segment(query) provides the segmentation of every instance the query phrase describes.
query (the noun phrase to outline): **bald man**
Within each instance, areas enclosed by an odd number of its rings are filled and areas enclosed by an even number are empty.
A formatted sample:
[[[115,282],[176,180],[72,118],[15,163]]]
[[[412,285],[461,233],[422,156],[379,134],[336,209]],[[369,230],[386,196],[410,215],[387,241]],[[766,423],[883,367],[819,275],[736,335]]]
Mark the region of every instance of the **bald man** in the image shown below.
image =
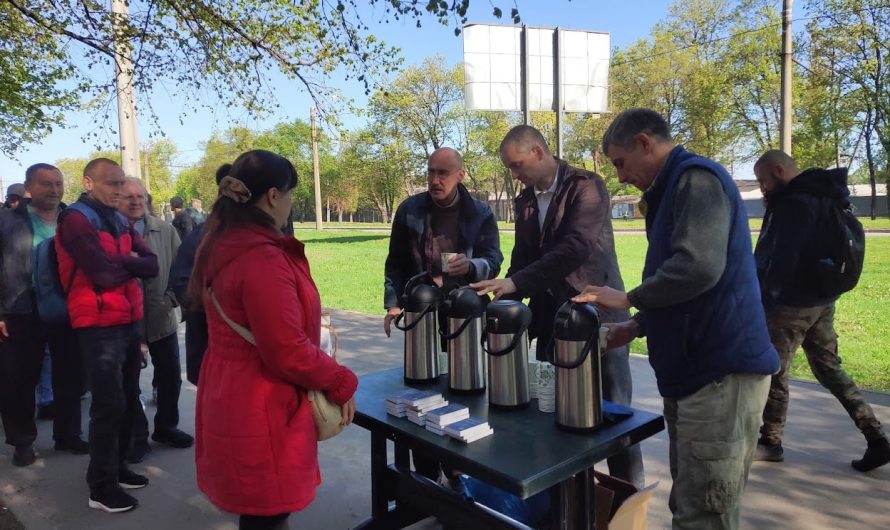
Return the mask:
[[[403,291],[406,283],[412,276],[427,271],[445,291],[473,282],[493,278],[498,275],[503,258],[500,250],[498,229],[493,213],[487,204],[471,196],[461,183],[465,176],[463,160],[460,154],[452,148],[444,147],[435,151],[428,159],[427,178],[428,190],[407,198],[398,208],[393,220],[388,256],[385,263],[384,306],[387,312],[384,321],[385,334],[390,337],[392,320],[401,312]],[[439,463],[415,455],[414,462],[416,470],[435,481],[439,475]],[[447,272],[443,271],[442,258],[443,253],[451,253],[447,266]],[[444,314],[440,314],[440,324],[443,320]]]
[[[384,306],[387,311],[384,321],[384,328],[388,337],[391,332],[391,322],[400,313],[402,293],[407,280],[421,272],[428,271],[445,290],[472,282],[493,278],[498,275],[503,258],[500,250],[498,229],[493,213],[487,204],[471,196],[461,182],[465,176],[463,159],[457,151],[446,146],[435,151],[428,160],[427,177],[428,191],[409,197],[398,208],[394,217],[387,260],[385,265]],[[444,252],[453,254],[448,261],[448,272],[443,272],[441,256]]]
[[[60,277],[65,279],[69,317],[83,352],[91,389],[88,484],[90,491],[88,506],[110,513],[129,511],[139,503],[125,491],[145,487],[149,479],[130,470],[124,460],[126,449],[129,445],[136,409],[140,407],[138,383],[141,360],[140,342],[143,313],[143,295],[138,279],[157,277],[159,270],[157,257],[116,208],[122,197],[125,178],[122,168],[112,160],[100,158],[88,163],[84,170],[83,183],[85,191],[75,204],[63,211],[59,218],[55,243]]]

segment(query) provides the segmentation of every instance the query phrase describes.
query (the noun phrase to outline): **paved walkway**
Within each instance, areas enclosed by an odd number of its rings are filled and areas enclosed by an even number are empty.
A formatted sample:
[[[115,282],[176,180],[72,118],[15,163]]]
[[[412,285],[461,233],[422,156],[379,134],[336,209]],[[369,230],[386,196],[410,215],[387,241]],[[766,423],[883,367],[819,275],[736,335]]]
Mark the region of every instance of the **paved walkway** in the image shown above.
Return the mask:
[[[865,443],[837,401],[817,385],[794,382],[786,444],[786,461],[781,464],[754,463],[744,504],[742,528],[787,530],[890,529],[890,465],[863,475],[851,469],[849,461],[864,452]],[[41,453],[35,465],[22,469],[11,466],[11,447],[0,448],[0,506],[5,503],[27,530],[69,529],[73,530],[136,529],[193,530],[236,530],[236,517],[216,510],[196,488],[193,449],[179,450],[156,446],[144,463],[133,467],[151,477],[151,486],[135,492],[141,505],[132,512],[114,515],[87,509],[87,490],[84,480],[87,458],[53,451],[50,422],[40,422],[36,449]],[[309,508],[291,517],[291,529],[346,530],[364,519],[370,512],[369,433],[355,426],[319,447],[324,484],[318,489],[318,498]],[[340,359],[361,375],[401,364],[401,338],[386,339],[382,331],[382,318],[345,312],[334,312],[334,324],[340,332]],[[670,528],[667,498],[670,485],[665,433],[643,443],[647,480],[661,482],[649,507],[650,528]],[[633,356],[632,365],[637,407],[658,412],[662,409],[646,358]],[[194,419],[195,387],[185,382],[181,399],[182,427],[191,433]],[[890,425],[890,395],[869,393],[867,397],[881,420]],[[440,528],[433,519],[415,525],[415,529],[433,530]],[[150,389],[151,369],[142,374],[143,389]],[[0,529],[16,528],[0,513]]]

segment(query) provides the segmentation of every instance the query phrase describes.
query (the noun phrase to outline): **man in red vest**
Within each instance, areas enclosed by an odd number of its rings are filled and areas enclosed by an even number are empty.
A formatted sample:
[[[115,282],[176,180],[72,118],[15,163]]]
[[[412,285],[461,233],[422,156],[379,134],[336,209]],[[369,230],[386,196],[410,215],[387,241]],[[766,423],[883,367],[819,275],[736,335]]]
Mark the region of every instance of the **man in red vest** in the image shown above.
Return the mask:
[[[90,461],[86,480],[90,488],[89,507],[112,513],[130,510],[139,503],[123,490],[145,487],[149,479],[130,470],[124,462],[125,450],[129,445],[135,410],[140,406],[138,384],[141,363],[140,340],[143,311],[143,295],[137,279],[157,276],[159,269],[157,257],[116,208],[121,197],[125,178],[123,170],[112,160],[100,158],[88,163],[84,170],[83,183],[85,191],[78,200],[80,207],[66,209],[59,218],[55,243],[58,258],[60,278],[66,278],[68,312],[82,349],[90,380],[92,396],[90,411]]]

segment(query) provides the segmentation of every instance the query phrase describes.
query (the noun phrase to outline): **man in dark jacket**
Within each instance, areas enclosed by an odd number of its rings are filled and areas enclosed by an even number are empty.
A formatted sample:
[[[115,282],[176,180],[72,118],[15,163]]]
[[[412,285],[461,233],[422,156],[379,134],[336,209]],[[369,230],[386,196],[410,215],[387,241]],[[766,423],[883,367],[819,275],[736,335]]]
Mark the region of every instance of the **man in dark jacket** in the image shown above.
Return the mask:
[[[446,289],[498,276],[503,258],[499,244],[499,236],[496,221],[488,205],[472,197],[461,183],[465,174],[462,156],[455,150],[444,146],[433,153],[428,160],[428,191],[409,197],[398,208],[394,217],[387,259],[385,265],[384,292],[384,306],[387,311],[384,321],[384,331],[390,336],[392,320],[401,312],[401,297],[406,283],[414,275],[427,271]],[[448,272],[443,272],[442,253],[453,253],[448,263]]]
[[[516,200],[515,245],[506,279],[485,281],[473,284],[482,293],[493,292],[496,299],[504,296],[517,299],[529,297],[533,316],[529,337],[537,337],[537,357],[544,360],[545,348],[552,335],[553,320],[559,306],[589,284],[608,285],[620,290],[624,288],[615,253],[610,202],[604,183],[598,175],[569,165],[553,156],[540,132],[533,127],[522,125],[512,128],[500,144],[501,161],[525,187]],[[629,346],[623,345],[604,353],[602,360],[604,398],[623,405],[631,405],[632,385],[629,364]],[[634,446],[608,460],[610,473],[641,487],[645,481],[640,446]],[[627,309],[602,311],[603,322],[617,322],[630,318]]]
[[[827,170],[815,168],[800,172],[793,158],[780,150],[771,150],[762,155],[755,164],[754,170],[767,206],[755,253],[763,301],[771,339],[780,356],[781,368],[772,378],[769,396],[766,404],[755,460],[778,462],[783,460],[782,438],[789,400],[788,371],[795,352],[802,346],[814,375],[839,401],[867,440],[867,449],[862,459],[852,461],[851,466],[860,471],[867,471],[890,462],[890,443],[874,413],[854,383],[841,367],[837,338],[833,325],[837,293],[825,292],[815,273],[817,262],[834,250],[827,247],[831,239],[824,236],[832,230],[832,208],[838,205],[848,205],[847,168]]]
[[[385,267],[384,290],[384,307],[387,311],[384,320],[384,331],[388,337],[391,333],[391,323],[401,311],[403,292],[408,279],[422,272],[429,272],[439,286],[446,290],[480,280],[496,277],[503,260],[496,221],[488,205],[472,197],[461,183],[465,175],[463,160],[460,154],[452,148],[444,147],[435,151],[428,160],[428,191],[407,198],[398,208],[394,217]],[[414,462],[416,470],[435,481],[439,475],[439,463],[415,453]],[[447,261],[447,272],[443,271],[442,253],[453,253]],[[444,323],[445,315],[439,312],[440,324]]]
[[[40,374],[45,349],[48,344],[52,361],[52,381],[55,405],[53,435],[56,450],[86,455],[89,446],[81,437],[82,431],[80,397],[83,385],[81,351],[69,324],[50,324],[41,322],[34,300],[32,248],[55,233],[56,221],[62,209],[63,177],[58,169],[48,164],[36,164],[26,169],[25,186],[32,199],[21,200],[16,209],[0,211],[0,411],[8,444],[16,447],[12,462],[18,466],[27,466],[35,461],[36,456],[32,445],[38,435],[34,419],[35,407],[35,390]]]
[[[604,134],[601,148],[616,168],[620,182],[629,183],[644,191],[648,247],[641,285],[627,293],[607,286],[589,286],[576,300],[614,308],[639,308],[633,320],[609,325],[608,345],[628,344],[635,337],[646,335],[650,359],[663,400],[670,446],[670,466],[673,483],[669,503],[673,516],[673,528],[738,528],[741,501],[756,443],[760,414],[767,397],[770,375],[778,370],[778,356],[769,339],[757,281],[747,217],[738,189],[725,169],[717,163],[691,153],[673,143],[667,122],[656,112],[649,109],[630,109],[618,115]]]

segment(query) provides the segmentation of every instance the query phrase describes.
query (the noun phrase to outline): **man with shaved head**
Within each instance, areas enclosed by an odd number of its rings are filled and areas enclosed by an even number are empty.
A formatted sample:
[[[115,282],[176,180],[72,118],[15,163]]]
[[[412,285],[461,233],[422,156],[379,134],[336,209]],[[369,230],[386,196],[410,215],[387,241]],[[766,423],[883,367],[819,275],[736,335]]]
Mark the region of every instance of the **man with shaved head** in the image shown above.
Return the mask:
[[[457,151],[447,146],[433,152],[427,163],[427,191],[407,198],[398,208],[393,220],[388,254],[385,265],[384,294],[384,307],[387,311],[384,321],[385,334],[390,335],[392,320],[402,311],[402,297],[406,282],[413,276],[422,272],[429,272],[437,283],[446,290],[497,276],[503,259],[499,244],[499,235],[494,214],[486,203],[473,197],[461,183],[465,176],[463,159]],[[434,480],[438,478],[438,463],[415,456],[415,469]],[[447,261],[447,271],[443,271],[442,256],[445,252],[452,254]],[[440,312],[440,324],[445,320],[444,312]]]
[[[552,335],[554,317],[559,306],[589,283],[601,283],[623,290],[623,283],[615,253],[610,201],[604,182],[597,174],[572,166],[554,157],[540,131],[528,125],[518,125],[510,130],[501,143],[500,156],[504,165],[525,188],[516,199],[515,244],[506,278],[473,284],[482,294],[492,292],[496,298],[530,299],[529,305],[533,315],[530,337],[537,337],[537,358],[545,361],[545,349]],[[624,405],[631,405],[632,385],[629,363],[629,346],[608,349],[602,356],[603,398]],[[608,459],[609,473],[642,487],[644,480],[641,449],[636,445]],[[603,310],[600,316],[604,322],[617,322],[629,317],[627,310]]]
[[[71,324],[77,334],[89,376],[91,393],[89,450],[90,462],[87,474],[90,507],[112,513],[133,509],[139,503],[123,490],[145,487],[149,479],[130,470],[125,463],[125,453],[130,441],[136,409],[140,407],[138,383],[141,360],[140,342],[143,313],[143,295],[138,279],[156,277],[159,271],[157,256],[117,210],[124,189],[125,177],[122,168],[112,160],[100,158],[88,163],[84,170],[83,183],[85,191],[75,203],[60,215],[55,243],[60,277],[67,286],[67,305]]]
[[[795,352],[802,346],[811,369],[817,380],[837,398],[866,439],[867,447],[863,458],[851,461],[853,469],[865,472],[890,462],[890,443],[879,421],[856,385],[843,369],[838,352],[838,340],[833,324],[838,293],[828,290],[819,273],[834,251],[829,235],[833,230],[833,208],[849,206],[846,168],[799,170],[794,159],[783,151],[771,150],[763,154],[754,165],[754,172],[762,190],[767,208],[755,251],[758,276],[770,339],[780,355],[780,371],[772,377],[754,460],[780,462],[784,460],[782,441],[789,400],[788,372]]]

